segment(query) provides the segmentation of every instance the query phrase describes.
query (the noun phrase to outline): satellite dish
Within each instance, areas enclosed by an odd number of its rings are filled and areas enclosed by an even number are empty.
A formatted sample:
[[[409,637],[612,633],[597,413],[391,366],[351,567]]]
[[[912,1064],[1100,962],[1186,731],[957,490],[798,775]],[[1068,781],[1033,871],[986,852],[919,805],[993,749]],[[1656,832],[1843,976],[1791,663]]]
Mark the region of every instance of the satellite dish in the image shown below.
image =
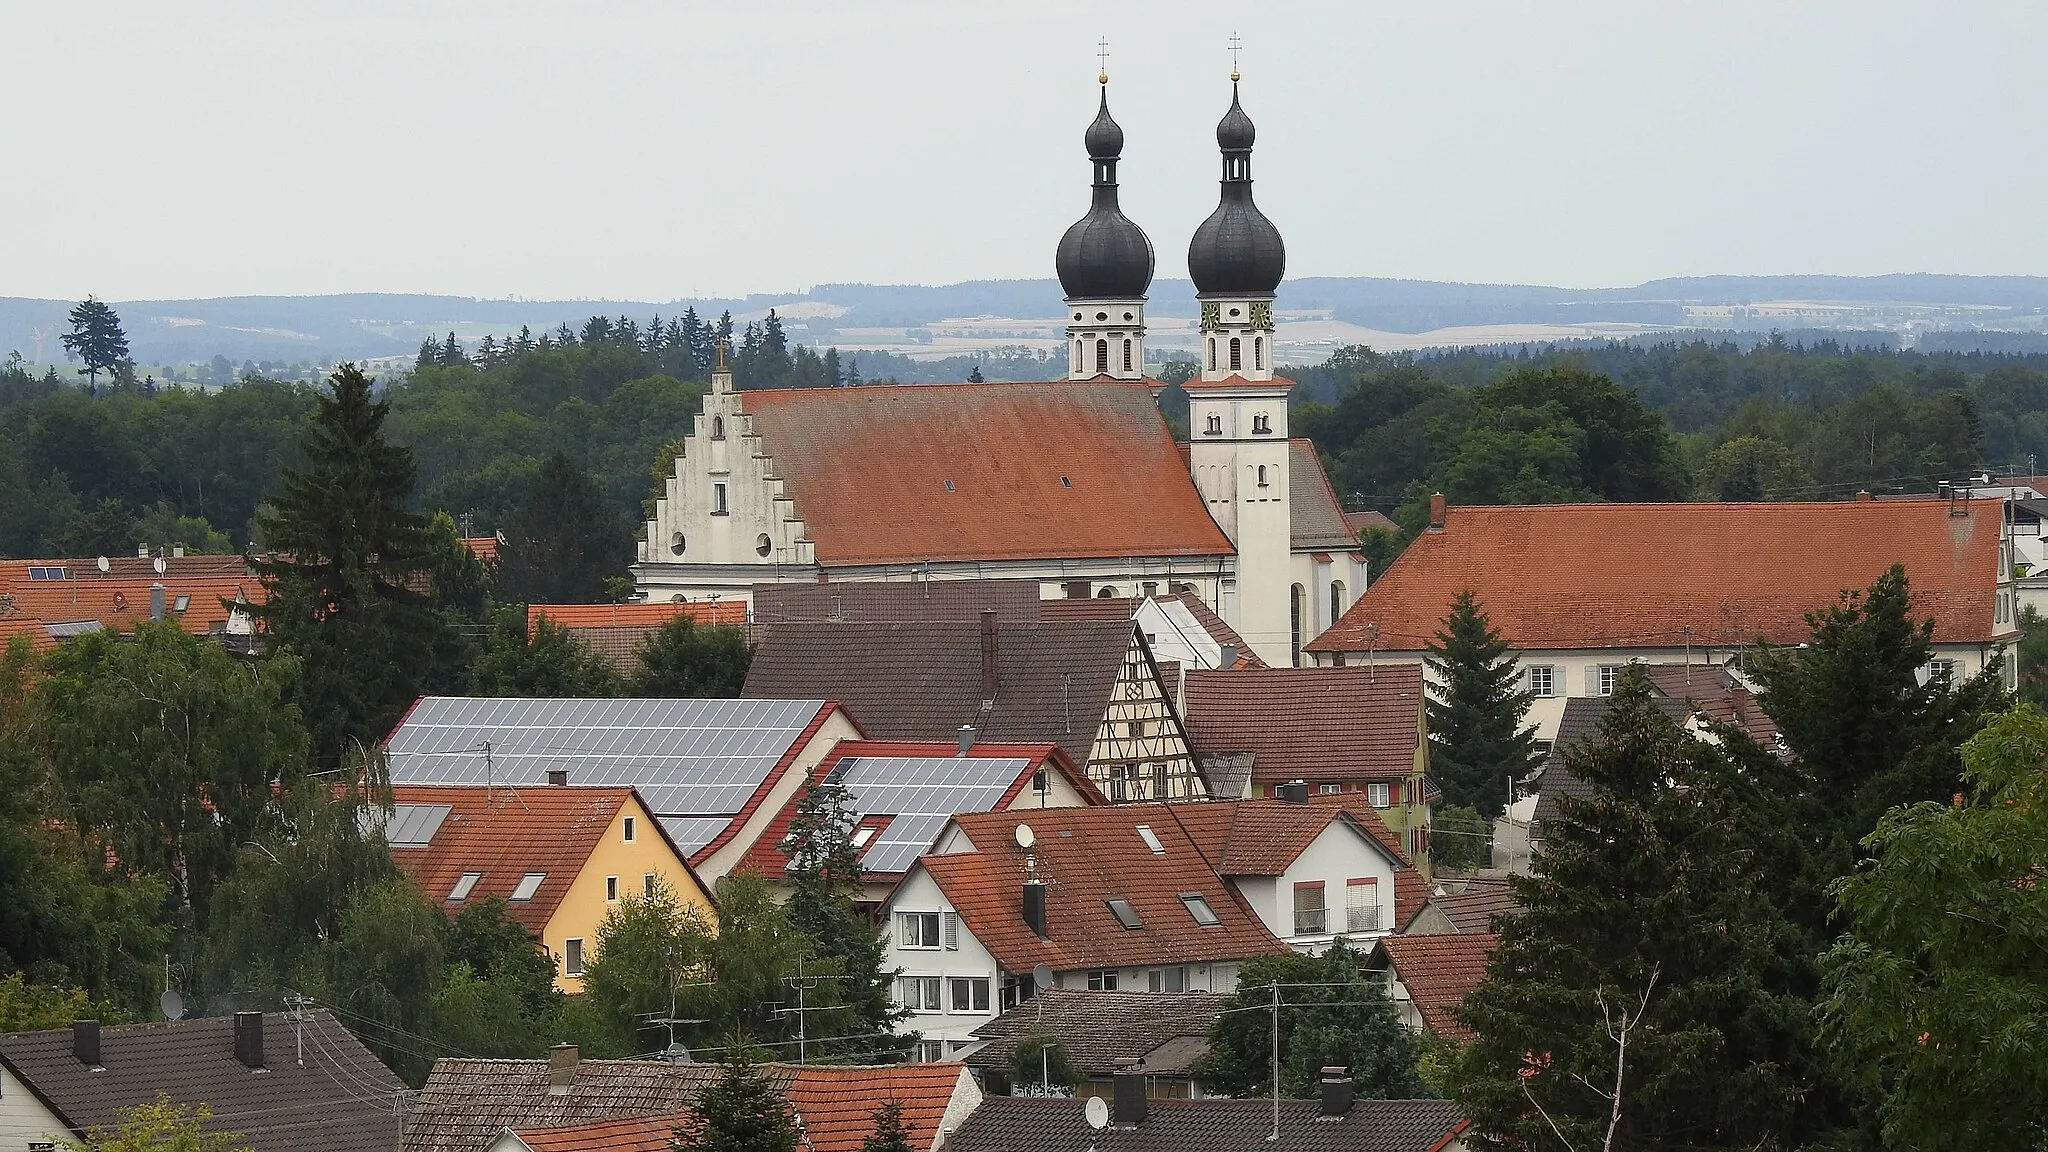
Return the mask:
[[[110,572],[111,565],[108,557],[101,555],[96,560],[96,569],[103,574]]]
[[[1018,848],[1029,850],[1035,843],[1035,833],[1028,824],[1021,823],[1015,827],[1014,836]]]
[[[153,560],[153,568],[156,573],[162,574],[166,571],[167,565],[165,559],[159,556]]]
[[[1092,1129],[1099,1130],[1107,1128],[1110,1117],[1108,1105],[1101,1096],[1090,1096],[1084,1106],[1084,1115],[1087,1123]]]
[[[1047,964],[1041,963],[1034,967],[1032,974],[1035,990],[1044,991],[1053,988],[1055,984],[1054,974]]]
[[[181,995],[174,989],[167,989],[160,997],[159,1004],[166,1020],[175,1021],[181,1019],[186,1011]]]

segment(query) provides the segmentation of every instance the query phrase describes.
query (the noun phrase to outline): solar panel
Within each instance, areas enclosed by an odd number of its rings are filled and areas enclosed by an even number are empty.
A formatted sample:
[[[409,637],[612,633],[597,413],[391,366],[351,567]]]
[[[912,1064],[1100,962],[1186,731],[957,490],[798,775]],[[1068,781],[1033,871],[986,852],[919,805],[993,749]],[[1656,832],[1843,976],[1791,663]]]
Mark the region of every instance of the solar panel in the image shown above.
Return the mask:
[[[900,873],[925,852],[953,814],[991,811],[1032,763],[1028,758],[944,757],[848,757],[833,768],[832,774],[846,790],[850,806],[858,814],[894,817],[869,843],[861,857],[862,869],[877,874]]]
[[[422,699],[386,743],[392,782],[398,784],[546,784],[550,771],[563,771],[574,786],[638,786],[654,813],[662,817],[720,817],[719,824],[694,847],[707,843],[745,804],[825,704],[821,701],[658,699],[552,699],[429,697]],[[694,848],[663,820],[685,852]],[[704,829],[691,827],[692,839]]]

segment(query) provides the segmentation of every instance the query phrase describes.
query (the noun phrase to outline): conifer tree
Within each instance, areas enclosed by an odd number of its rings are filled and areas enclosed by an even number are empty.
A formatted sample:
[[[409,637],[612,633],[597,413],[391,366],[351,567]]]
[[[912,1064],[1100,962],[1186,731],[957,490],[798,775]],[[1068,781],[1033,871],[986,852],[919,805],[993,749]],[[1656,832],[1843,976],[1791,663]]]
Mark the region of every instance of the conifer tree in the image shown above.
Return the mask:
[[[1789,988],[1798,936],[1764,892],[1745,827],[1759,800],[1716,747],[1690,737],[1654,703],[1647,681],[1634,670],[1625,675],[1597,738],[1566,750],[1566,767],[1593,787],[1589,800],[1564,799],[1562,818],[1549,823],[1533,875],[1510,880],[1519,911],[1494,921],[1501,935],[1483,982],[1464,999],[1459,1016],[1478,1036],[1459,1053],[1449,1075],[1461,1105],[1488,1140],[1537,1152],[1599,1148],[1721,1149],[1801,1145],[1811,1136],[1804,1079],[1807,1005]]]
[[[894,974],[882,968],[887,953],[882,937],[856,903],[863,870],[851,836],[859,821],[844,786],[821,782],[806,789],[800,798],[782,847],[789,860],[786,873],[793,886],[788,906],[791,926],[814,942],[822,958],[838,961],[837,993],[852,1010],[852,1024],[845,1030],[850,1038],[837,1044],[835,1049],[871,1062],[900,1055],[906,1045],[891,1034],[892,1026],[908,1013],[895,1004],[891,995]]]
[[[678,1152],[795,1152],[799,1138],[791,1108],[764,1074],[750,1059],[744,1042],[731,1041],[719,1078],[703,1090],[694,1104],[689,1121],[675,1130],[673,1148]]]
[[[129,345],[117,315],[111,307],[91,295],[71,310],[68,316],[73,329],[60,337],[63,346],[69,354],[85,364],[91,384],[97,386],[97,374],[103,371],[113,373],[118,366],[129,359]]]
[[[507,525],[495,581],[502,599],[524,603],[602,603],[606,598],[606,577],[623,573],[631,561],[632,541],[625,527],[609,509],[589,476],[564,454],[557,451],[544,461],[525,497]]]
[[[1455,596],[1444,627],[1427,646],[1430,671],[1428,714],[1432,774],[1443,790],[1445,805],[1475,808],[1487,820],[1499,815],[1505,805],[1509,782],[1524,775],[1534,763],[1534,730],[1521,724],[1533,695],[1520,685],[1517,667],[1506,642],[1468,590]]]
[[[863,1140],[859,1152],[914,1152],[915,1147],[911,1138],[914,1126],[904,1120],[901,1100],[890,1100],[872,1113],[873,1132]]]
[[[370,379],[352,364],[330,376],[331,392],[320,397],[312,425],[302,442],[307,467],[285,471],[271,510],[258,516],[258,532],[269,554],[252,564],[268,590],[265,602],[252,608],[271,644],[300,655],[299,701],[320,761],[335,765],[350,742],[375,743],[420,695],[459,688],[461,647],[446,618],[408,585],[429,563],[432,548],[426,518],[406,510],[415,478],[411,452],[384,437],[389,401],[372,400]]]
[[[844,381],[837,347],[828,347],[822,357],[825,379],[825,387],[839,387]]]
[[[439,351],[438,362],[443,366],[458,366],[465,365],[467,361],[464,351],[454,332],[450,330]]]

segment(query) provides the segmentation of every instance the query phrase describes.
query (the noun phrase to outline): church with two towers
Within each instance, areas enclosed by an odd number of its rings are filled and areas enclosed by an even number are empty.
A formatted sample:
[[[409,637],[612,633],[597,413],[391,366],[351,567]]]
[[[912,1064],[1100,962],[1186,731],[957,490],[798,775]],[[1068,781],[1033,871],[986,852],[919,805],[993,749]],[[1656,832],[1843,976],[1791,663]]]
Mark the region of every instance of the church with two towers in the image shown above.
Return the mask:
[[[1282,236],[1254,203],[1250,169],[1255,127],[1239,102],[1234,71],[1231,106],[1216,129],[1221,162],[1220,203],[1190,238],[1188,262],[1200,306],[1200,371],[1184,385],[1190,397],[1190,443],[1176,444],[1156,404],[1163,383],[1145,375],[1145,307],[1155,263],[1151,240],[1118,204],[1117,166],[1125,137],[1108,110],[1106,74],[1099,111],[1083,137],[1094,175],[1090,208],[1060,239],[1055,264],[1064,295],[1068,371],[1062,380],[737,391],[728,372],[717,372],[653,512],[634,572],[642,600],[747,600],[754,583],[987,579],[1034,579],[1045,598],[1198,594],[1271,666],[1298,665],[1302,646],[1340,617],[1365,586],[1365,560],[1311,444],[1288,436],[1287,398],[1292,382],[1274,372],[1274,304],[1286,268]]]

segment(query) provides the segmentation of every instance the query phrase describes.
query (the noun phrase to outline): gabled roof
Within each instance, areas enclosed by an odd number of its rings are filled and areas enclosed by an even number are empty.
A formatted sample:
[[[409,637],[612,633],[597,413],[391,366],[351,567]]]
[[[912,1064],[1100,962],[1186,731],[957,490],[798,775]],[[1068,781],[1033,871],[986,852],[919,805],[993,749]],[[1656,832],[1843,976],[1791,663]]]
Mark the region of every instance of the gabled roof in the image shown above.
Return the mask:
[[[1727,668],[1718,666],[1675,664],[1649,664],[1640,666],[1656,692],[1663,697],[1686,702],[1697,716],[1742,730],[1766,749],[1775,748],[1779,734],[1778,725],[1762,708],[1754,694]]]
[[[1359,547],[1358,535],[1351,528],[1312,441],[1303,437],[1289,440],[1289,484],[1292,551],[1316,550],[1353,551]]]
[[[1494,916],[1512,914],[1519,909],[1508,884],[1504,882],[1473,880],[1463,891],[1433,897],[1430,902],[1442,912],[1458,933],[1474,933],[1491,931]]]
[[[150,618],[152,585],[165,586],[165,618],[175,620],[184,631],[201,635],[224,629],[232,613],[221,601],[262,603],[266,594],[260,580],[248,574],[245,559],[239,556],[164,557],[165,572],[155,572],[155,559],[135,557],[109,558],[109,573],[99,573],[96,558],[65,560],[0,560],[0,597],[9,597],[6,616],[28,618],[51,624],[97,621],[106,628],[127,633]],[[31,572],[62,571],[63,579],[31,579]]]
[[[978,621],[983,611],[995,611],[1001,620],[1032,621],[1041,617],[1040,582],[1022,579],[978,579],[974,580],[846,581],[831,583],[761,583],[751,586],[755,622],[766,624],[813,622],[849,622]]]
[[[615,1147],[639,1152],[650,1129],[660,1127],[665,1141],[670,1126],[685,1121],[699,1094],[722,1074],[719,1065],[640,1060],[581,1060],[566,1094],[552,1094],[548,1060],[438,1060],[407,1117],[402,1152],[478,1152],[509,1128],[539,1152],[594,1152]],[[767,1064],[762,1070],[793,1107],[815,1152],[856,1152],[872,1128],[871,1112],[889,1100],[902,1100],[905,1119],[913,1125],[913,1145],[928,1148],[956,1092],[969,1091],[965,1069],[957,1061],[875,1066]],[[626,1142],[610,1144],[588,1142],[600,1138]]]
[[[676,1129],[690,1120],[692,1113],[685,1112],[666,1116],[638,1117],[592,1122],[583,1124],[522,1130],[515,1134],[531,1152],[671,1152]]]
[[[1208,513],[1184,466],[1154,401],[1152,382],[1082,381],[752,390],[741,393],[742,406],[824,566],[1013,559],[1231,555],[1236,551]]]
[[[1382,937],[1376,942],[1371,962],[1376,968],[1387,964],[1406,988],[1425,1025],[1439,1035],[1462,1042],[1474,1036],[1450,1014],[1485,977],[1487,961],[1499,938],[1492,932],[1465,933]]]
[[[970,1065],[983,1068],[1008,1068],[1025,1036],[1042,1031],[1057,1039],[1066,1059],[1085,1076],[1108,1077],[1130,1061],[1140,1061],[1144,1071],[1157,1075],[1186,1075],[1180,1044],[1162,1052],[1162,1046],[1191,1036],[1205,1042],[1211,1027],[1222,1012],[1236,1003],[1235,994],[1207,992],[1157,993],[1138,991],[1087,991],[1055,988],[1041,991],[974,1030],[973,1036],[988,1041],[965,1058]]]
[[[1082,1099],[991,1096],[947,1143],[948,1152],[1391,1152],[1442,1152],[1467,1125],[1454,1101],[1356,1099],[1340,1120],[1323,1117],[1319,1101],[1284,1099],[1278,1102],[1279,1139],[1270,1139],[1276,1106],[1270,1100],[1206,1098],[1201,1100],[1157,1099],[1148,1101],[1146,1118],[1133,1128],[1094,1129],[1084,1120]]]
[[[631,787],[506,787],[394,785],[391,790],[394,807],[384,825],[394,863],[417,883],[425,897],[453,914],[472,901],[495,895],[508,900],[507,912],[533,933],[540,934],[622,807],[639,798]],[[463,900],[449,898],[460,879],[469,872],[480,876]],[[528,899],[512,899],[525,876],[543,877]],[[657,820],[648,834],[667,838]],[[690,868],[676,851],[685,871]]]
[[[11,615],[0,615],[0,652],[4,650],[13,637],[21,635],[32,650],[47,650],[55,647],[57,639],[42,621],[31,617]]]
[[[1154,597],[1154,601],[1170,624],[1185,628],[1190,626],[1203,633],[1215,644],[1234,646],[1239,654],[1233,668],[1265,667],[1246,641],[1208,606],[1196,592],[1182,592],[1177,594]],[[1126,597],[1055,598],[1040,602],[1039,618],[1057,620],[1084,620],[1140,619],[1144,599]]]
[[[883,882],[896,880],[927,850],[953,815],[1008,806],[1030,783],[1040,769],[1056,772],[1093,804],[1108,804],[1095,785],[1056,745],[978,742],[963,756],[954,743],[842,741],[812,770],[810,787],[829,779],[847,788],[847,799],[869,837],[860,854],[865,877]],[[785,841],[803,796],[800,790],[775,817],[736,869],[774,878],[784,876],[790,858]]]
[[[1243,959],[1287,950],[1207,861],[1167,804],[1149,803],[1106,807],[1015,810],[957,816],[955,823],[977,850],[926,856],[918,863],[935,881],[968,928],[1007,972],[1028,972],[1041,962],[1057,971]],[[1036,936],[1023,919],[1022,906],[1027,854],[1034,858],[1035,875],[1046,882],[1047,939]],[[1196,923],[1181,894],[1200,895],[1219,921],[1208,928]],[[1141,927],[1127,929],[1107,902],[1122,900],[1136,913]],[[1037,840],[1029,853],[1015,845],[1016,826],[1029,823]],[[1146,825],[1161,847],[1154,853],[1138,829]]]
[[[1187,724],[1191,742],[1202,755],[1253,751],[1254,780],[1271,783],[1300,779],[1400,779],[1414,772],[1425,700],[1420,664],[1381,664],[1370,667],[1273,668],[1235,671],[1189,671],[1187,678]]]
[[[1399,532],[1399,527],[1391,518],[1376,510],[1366,510],[1354,512],[1345,512],[1344,517],[1347,525],[1355,535],[1361,535],[1369,529],[1379,529],[1391,532]]]
[[[1455,593],[1470,589],[1511,646],[1526,650],[1748,646],[1758,638],[1784,645],[1809,639],[1804,613],[1834,603],[1841,590],[1866,588],[1894,562],[1905,565],[1919,614],[1934,616],[1936,643],[1983,643],[2015,632],[1994,622],[2002,514],[1998,500],[1792,503],[1588,504],[1449,508],[1443,529],[1423,532],[1332,627],[1306,646],[1317,652],[1364,652],[1373,626],[1377,651],[1421,651],[1441,626]]]
[[[696,863],[725,842],[763,801],[773,782],[840,706],[828,700],[609,699],[556,699],[423,697],[385,741],[394,784],[546,784],[550,771],[563,771],[574,786],[634,786],[674,842]]]
[[[1596,738],[1612,704],[1612,697],[1571,697],[1566,700],[1550,750],[1535,784],[1538,800],[1532,819],[1532,836],[1540,838],[1542,825],[1561,816],[1559,800],[1566,796],[1585,800],[1593,795],[1592,785],[1575,774],[1565,765],[1565,753],[1574,746]],[[1682,701],[1663,696],[1652,696],[1655,705],[1675,722],[1683,722],[1689,707]]]
[[[870,736],[891,740],[949,741],[964,724],[978,725],[981,738],[996,742],[1056,742],[1074,762],[1084,765],[1136,631],[1129,621],[998,621],[994,628],[996,687],[993,708],[984,713],[982,623],[944,620],[916,623],[769,623],[758,626],[758,642],[743,692],[748,697],[776,699],[819,697],[842,700]]]
[[[1334,805],[1312,805],[1270,800],[1220,800],[1209,803],[1175,805],[1170,811],[1216,870],[1223,876],[1280,876],[1334,823],[1350,827],[1398,868],[1408,862],[1378,818],[1368,807],[1363,815]]]
[[[117,1109],[149,1103],[160,1090],[180,1104],[210,1104],[214,1117],[205,1127],[211,1132],[239,1132],[256,1152],[386,1152],[398,1141],[400,1095],[406,1086],[324,1009],[312,1009],[300,1026],[289,1014],[273,1013],[263,1016],[264,1072],[254,1071],[235,1058],[234,1017],[216,1017],[101,1028],[100,1071],[93,1071],[73,1057],[73,1031],[62,1029],[0,1035],[0,1061],[73,1130],[118,1123]],[[295,1029],[303,1026],[305,1064],[300,1067]]]

